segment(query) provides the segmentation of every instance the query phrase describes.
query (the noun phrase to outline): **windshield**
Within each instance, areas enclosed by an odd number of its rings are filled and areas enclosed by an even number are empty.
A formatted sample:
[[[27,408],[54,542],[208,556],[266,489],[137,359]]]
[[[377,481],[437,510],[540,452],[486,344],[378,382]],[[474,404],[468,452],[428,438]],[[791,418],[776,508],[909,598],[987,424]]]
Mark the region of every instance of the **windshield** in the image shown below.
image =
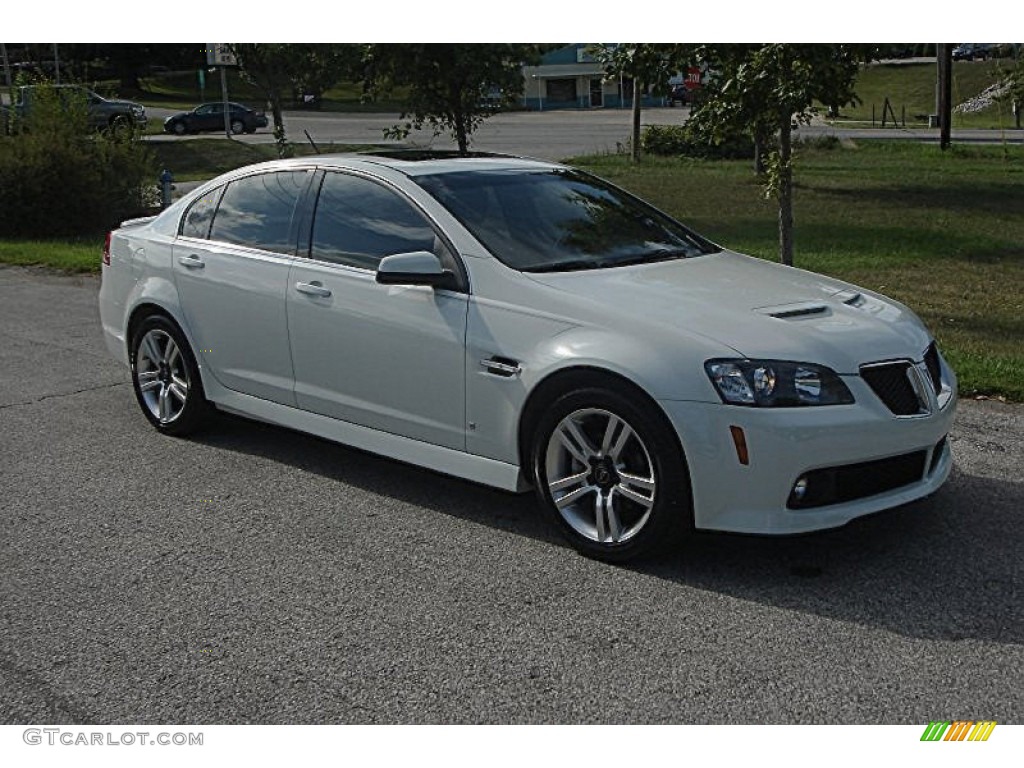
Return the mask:
[[[575,170],[502,169],[465,171],[418,176],[414,180],[449,210],[496,258],[514,269],[533,272],[602,268],[715,253],[719,248],[637,198],[604,181]]]

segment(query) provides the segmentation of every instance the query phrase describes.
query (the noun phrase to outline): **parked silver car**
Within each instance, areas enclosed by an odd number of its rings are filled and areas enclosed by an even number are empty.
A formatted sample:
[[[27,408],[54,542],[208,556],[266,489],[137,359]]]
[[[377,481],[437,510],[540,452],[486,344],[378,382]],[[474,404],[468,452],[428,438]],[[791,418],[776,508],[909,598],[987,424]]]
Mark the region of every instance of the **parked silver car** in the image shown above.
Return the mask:
[[[564,165],[501,156],[388,153],[285,160],[236,170],[204,185],[155,218],[127,222],[109,237],[99,301],[109,350],[130,367],[141,412],[159,431],[180,436],[198,427],[211,407],[279,424],[512,492],[534,487],[551,520],[582,553],[622,561],[672,543],[693,527],[759,533],[793,533],[831,527],[935,492],[950,473],[949,433],[956,402],[956,378],[918,317],[896,302],[836,280],[727,251],[614,185]]]

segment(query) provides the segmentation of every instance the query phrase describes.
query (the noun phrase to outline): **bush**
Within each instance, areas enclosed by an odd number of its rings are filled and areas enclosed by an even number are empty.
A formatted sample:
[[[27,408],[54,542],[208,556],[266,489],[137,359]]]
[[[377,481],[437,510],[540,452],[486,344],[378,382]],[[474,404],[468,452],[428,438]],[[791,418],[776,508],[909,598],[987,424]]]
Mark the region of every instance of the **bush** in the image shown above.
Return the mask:
[[[51,89],[41,89],[34,99],[31,119],[14,119],[14,134],[0,137],[0,231],[6,237],[48,237],[98,234],[117,225],[121,220],[147,213],[149,191],[157,176],[151,156],[133,132],[126,135],[96,134],[89,131],[85,105],[61,103]]]
[[[644,152],[657,155],[689,157],[707,159],[748,159],[753,157],[753,143],[750,137],[738,134],[729,137],[721,143],[716,144],[702,137],[687,124],[682,125],[652,125],[645,128],[641,138],[641,147]]]

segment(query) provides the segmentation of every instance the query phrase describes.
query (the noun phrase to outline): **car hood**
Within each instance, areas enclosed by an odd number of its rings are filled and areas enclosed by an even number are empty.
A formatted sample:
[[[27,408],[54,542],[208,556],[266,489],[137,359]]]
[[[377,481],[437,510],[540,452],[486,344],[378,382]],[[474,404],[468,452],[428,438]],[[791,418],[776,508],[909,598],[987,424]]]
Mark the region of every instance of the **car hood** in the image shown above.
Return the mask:
[[[112,105],[124,107],[144,109],[143,105],[133,101],[113,99],[107,99],[105,103]]]
[[[641,265],[597,270],[554,273],[526,273],[529,278],[561,293],[563,302],[568,300],[580,306],[600,307],[600,316],[616,327],[646,327],[695,333],[716,341],[749,358],[782,359],[828,365],[839,373],[854,374],[861,363],[904,357],[920,360],[930,341],[930,335],[916,315],[900,303],[874,293],[828,277],[727,251],[717,254]]]
[[[165,123],[174,120],[182,119],[192,113],[185,111],[175,113],[165,118]]]

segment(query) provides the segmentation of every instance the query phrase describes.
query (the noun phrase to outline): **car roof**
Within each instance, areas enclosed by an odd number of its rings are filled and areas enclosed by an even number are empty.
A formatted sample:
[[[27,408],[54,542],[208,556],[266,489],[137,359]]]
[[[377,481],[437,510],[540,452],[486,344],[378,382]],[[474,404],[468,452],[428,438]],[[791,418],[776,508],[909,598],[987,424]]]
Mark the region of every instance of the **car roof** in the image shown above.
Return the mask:
[[[472,170],[545,170],[561,167],[556,164],[536,159],[495,153],[479,152],[460,153],[456,151],[438,150],[396,149],[374,151],[355,154],[333,155],[322,155],[315,158],[318,163],[325,166],[353,167],[380,166],[392,169],[411,177]]]
[[[464,171],[548,171],[567,168],[566,166],[546,161],[516,156],[484,153],[461,154],[455,151],[397,150],[373,152],[325,154],[267,161],[229,171],[199,186],[185,197],[193,199],[224,183],[249,174],[315,166],[323,168],[358,170],[371,174],[380,174],[382,167],[412,178],[421,176]]]

